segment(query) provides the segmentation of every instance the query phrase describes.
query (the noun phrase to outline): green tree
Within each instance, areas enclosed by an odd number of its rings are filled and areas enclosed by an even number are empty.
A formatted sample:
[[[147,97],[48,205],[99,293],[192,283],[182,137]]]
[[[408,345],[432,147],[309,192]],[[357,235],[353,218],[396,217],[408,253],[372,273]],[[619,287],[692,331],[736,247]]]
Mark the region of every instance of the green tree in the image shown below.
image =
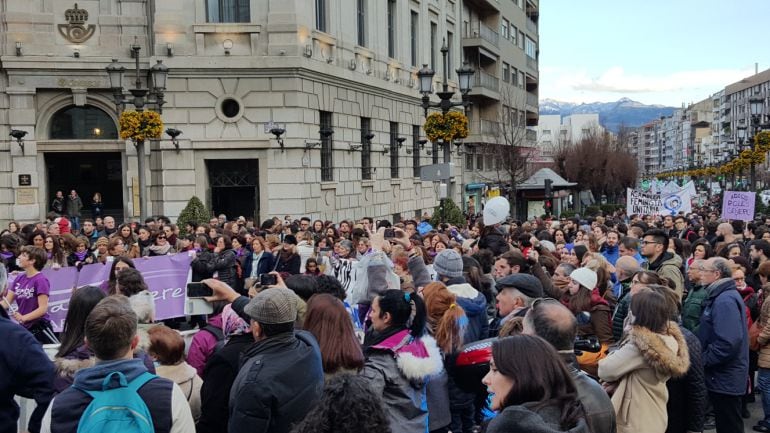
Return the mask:
[[[435,208],[430,223],[435,227],[442,223],[447,223],[461,227],[466,224],[466,219],[461,209],[450,199],[446,197],[440,205]]]
[[[186,206],[180,214],[177,220],[177,224],[182,234],[187,234],[185,231],[185,225],[190,222],[194,222],[200,224],[208,221],[210,217],[211,213],[207,210],[205,206],[197,196],[193,196],[188,202]]]

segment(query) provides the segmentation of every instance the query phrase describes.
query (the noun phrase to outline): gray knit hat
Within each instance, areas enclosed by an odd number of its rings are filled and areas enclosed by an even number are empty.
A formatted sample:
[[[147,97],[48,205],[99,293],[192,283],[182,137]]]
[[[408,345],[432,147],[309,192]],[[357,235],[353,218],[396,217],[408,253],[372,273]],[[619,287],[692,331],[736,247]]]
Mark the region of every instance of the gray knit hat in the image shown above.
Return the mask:
[[[453,249],[445,249],[438,253],[434,259],[433,264],[434,269],[438,275],[451,278],[462,277],[463,275],[463,265],[462,256]]]
[[[278,324],[294,322],[297,318],[297,306],[296,295],[292,290],[285,288],[269,288],[258,293],[248,304],[243,311],[255,321],[262,324]]]

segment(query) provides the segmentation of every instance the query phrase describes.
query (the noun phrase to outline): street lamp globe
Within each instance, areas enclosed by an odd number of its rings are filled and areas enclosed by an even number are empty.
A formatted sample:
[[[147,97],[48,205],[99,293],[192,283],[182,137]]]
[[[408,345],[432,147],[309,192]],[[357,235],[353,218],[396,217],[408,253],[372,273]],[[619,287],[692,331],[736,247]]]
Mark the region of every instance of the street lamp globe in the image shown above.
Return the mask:
[[[163,90],[166,88],[166,84],[169,71],[168,67],[162,63],[162,60],[157,60],[157,63],[150,68],[150,72],[152,77],[153,85],[155,89]]]
[[[473,68],[470,67],[466,60],[461,68],[457,69],[456,72],[458,75],[460,92],[463,94],[467,94],[472,88],[472,78],[475,72]]]
[[[427,95],[432,93],[433,89],[433,78],[435,74],[433,70],[429,68],[427,64],[424,64],[422,69],[420,69],[417,73],[419,81],[420,93]]]
[[[114,89],[123,89],[123,79],[125,68],[119,65],[117,59],[112,59],[112,63],[106,67],[110,83],[110,87]]]
[[[749,102],[750,102],[750,111],[752,116],[758,116],[762,114],[763,99],[761,98],[751,98]]]
[[[740,140],[744,140],[746,136],[746,127],[738,127],[737,130],[737,135]]]

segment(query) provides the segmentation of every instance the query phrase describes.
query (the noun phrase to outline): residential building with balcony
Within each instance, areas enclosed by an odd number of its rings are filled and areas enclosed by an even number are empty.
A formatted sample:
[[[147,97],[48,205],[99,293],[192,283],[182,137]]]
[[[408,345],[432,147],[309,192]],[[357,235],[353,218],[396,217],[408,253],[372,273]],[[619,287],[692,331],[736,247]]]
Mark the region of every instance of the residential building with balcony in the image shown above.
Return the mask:
[[[462,45],[464,57],[476,71],[474,87],[468,96],[473,104],[469,110],[471,125],[470,136],[464,140],[465,163],[464,168],[466,183],[464,202],[466,206],[472,196],[477,204],[486,191],[495,195],[511,184],[510,173],[505,166],[508,149],[516,149],[528,159],[532,169],[545,165],[549,159],[536,145],[536,132],[532,129],[538,125],[539,100],[538,41],[539,0],[464,0],[462,18]]]

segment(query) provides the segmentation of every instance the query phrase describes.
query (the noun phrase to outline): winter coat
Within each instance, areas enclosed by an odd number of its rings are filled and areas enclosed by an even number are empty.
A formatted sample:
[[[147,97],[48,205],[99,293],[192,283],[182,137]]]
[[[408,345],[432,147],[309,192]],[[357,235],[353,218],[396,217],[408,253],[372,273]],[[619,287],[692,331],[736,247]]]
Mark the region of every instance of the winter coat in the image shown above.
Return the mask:
[[[213,260],[207,263],[206,270],[212,274],[217,273],[217,279],[227,284],[231,287],[236,288],[238,283],[237,279],[236,266],[235,262],[236,258],[235,250],[227,249],[215,254]]]
[[[609,396],[596,380],[581,370],[580,370],[574,355],[572,355],[573,362],[568,362],[568,367],[577,390],[578,398],[583,406],[585,413],[587,423],[591,433],[616,433],[617,429],[615,411]]]
[[[460,278],[463,282],[461,283],[453,283],[454,279],[447,282],[447,287],[449,291],[456,295],[458,304],[465,312],[468,322],[463,338],[463,343],[466,344],[487,338],[489,330],[489,326],[486,313],[486,299],[483,294],[478,291],[469,284],[464,282],[464,279]]]
[[[601,254],[610,264],[615,265],[619,257],[619,247],[617,246],[611,247],[605,243],[601,249]]]
[[[668,398],[666,383],[671,376],[678,377],[686,374],[690,363],[687,345],[677,323],[670,322],[666,334],[659,334],[639,326],[634,326],[629,333],[626,343],[598,363],[598,375],[605,382],[620,382],[611,399],[616,411],[618,433],[635,433],[639,432],[660,433],[665,432],[668,420],[666,405]]]
[[[243,352],[242,365],[231,389],[229,401],[229,419],[228,432],[233,433],[288,433],[292,425],[303,419],[319,400],[323,390],[324,378],[320,350],[314,337],[306,331],[295,331],[276,335],[257,342]]]
[[[202,377],[203,381],[201,389],[201,415],[196,425],[196,433],[223,433],[228,431],[228,411],[229,397],[233,383],[239,372],[239,360],[241,352],[255,343],[251,333],[232,336],[222,348],[211,356],[206,364]]]
[[[624,330],[624,323],[629,311],[631,297],[630,293],[631,279],[625,282],[621,282],[622,288],[612,319],[612,332],[614,341],[618,342],[621,341]]]
[[[60,393],[72,385],[76,373],[80,370],[91,367],[95,365],[95,357],[92,351],[83,344],[63,357],[55,357],[54,364],[56,368],[56,376],[54,380],[54,388],[56,393]]]
[[[297,252],[301,259],[300,266],[300,273],[305,274],[305,264],[308,258],[312,257],[315,251],[313,245],[307,241],[303,240],[298,243],[297,248]]]
[[[586,423],[585,419],[581,418],[576,425],[568,429],[562,429],[560,425],[560,418],[561,414],[559,408],[551,405],[535,409],[529,409],[526,404],[507,407],[490,421],[485,433],[555,433],[559,432],[580,433],[591,433]]]
[[[199,376],[203,377],[204,369],[207,361],[214,351],[219,341],[211,332],[201,329],[194,335],[190,344],[187,356],[187,361],[196,371]],[[222,330],[222,319],[220,313],[208,319],[208,325]]]
[[[365,352],[366,360],[364,368],[360,374],[369,381],[369,388],[373,394],[382,396],[385,406],[385,411],[389,419],[392,431],[403,433],[424,433],[428,427],[428,418],[426,388],[426,383],[430,378],[442,372],[443,366],[441,354],[432,337],[425,336],[420,339],[413,339],[406,330],[402,330],[380,342],[367,348]]]
[[[733,280],[729,278],[724,278],[714,282],[707,288],[708,295],[703,304],[703,309],[698,334],[702,347],[702,358],[707,389],[712,392],[736,396],[745,394],[748,380],[749,356],[746,308]]]
[[[663,277],[675,284],[675,290],[681,300],[684,290],[684,277],[681,270],[683,261],[679,255],[666,251],[653,263],[647,261],[642,264],[643,269],[655,272],[658,276]]]
[[[35,400],[38,408],[33,413],[28,425],[28,430],[32,432],[39,431],[42,417],[53,395],[54,367],[38,342],[26,329],[8,319],[4,309],[0,314],[0,333],[4,342],[0,346],[0,432],[17,432],[17,424],[20,414],[20,410],[13,398],[17,395]]]
[[[60,198],[59,197],[55,197],[51,203],[51,207],[52,211],[59,215],[63,215],[65,208],[65,199],[64,197]]]
[[[760,348],[758,352],[758,367],[767,369],[770,368],[770,344],[768,344],[770,341],[770,302],[763,302],[759,319],[758,324],[760,328],[760,332],[757,340],[760,345]]]
[[[705,419],[708,397],[701,358],[701,346],[697,337],[680,323],[679,328],[683,335],[687,344],[690,362],[690,366],[685,376],[670,379],[666,384],[669,394],[667,405],[668,417],[668,425],[665,433],[702,432]]]
[[[300,273],[301,263],[301,257],[297,254],[291,254],[287,259],[283,259],[280,252],[278,252],[276,260],[275,271],[281,273],[283,272],[294,275]]]
[[[611,344],[613,341],[611,318],[611,310],[607,301],[600,296],[597,289],[591,290],[591,301],[590,310],[585,312],[579,312],[576,316],[578,323],[577,334],[580,336],[596,336],[601,344]]]
[[[700,285],[693,285],[687,296],[683,302],[681,315],[682,317],[682,322],[685,328],[694,333],[697,333],[700,323],[703,308],[703,304],[708,295],[708,290],[704,287]]]
[[[198,282],[209,278],[213,278],[213,271],[211,271],[211,265],[215,257],[214,253],[207,250],[203,250],[198,252],[196,257],[191,261],[191,271],[192,269],[191,281]]]
[[[243,275],[245,278],[250,277],[256,277],[262,274],[266,274],[272,271],[275,267],[275,263],[276,259],[274,255],[268,251],[263,251],[257,267],[256,272],[254,272],[253,265],[254,256],[257,254],[253,252],[248,254],[244,262],[243,271]]]
[[[74,217],[81,217],[81,210],[83,206],[82,199],[78,196],[73,197],[71,196],[67,196],[66,201],[67,207],[66,205],[66,210],[67,216],[71,218]]]
[[[194,420],[199,419],[201,412],[201,401],[200,394],[203,381],[198,375],[195,369],[186,362],[175,365],[160,365],[156,368],[158,376],[171,380],[178,385],[190,406],[191,413]]]
[[[42,432],[61,433],[76,433],[81,416],[92,400],[91,396],[81,390],[101,390],[104,378],[109,374],[116,371],[124,374],[129,383],[148,370],[140,359],[124,360],[119,360],[99,362],[93,367],[82,370],[76,375],[74,384],[56,397],[51,403],[43,420]],[[188,403],[178,386],[171,381],[157,376],[138,389],[137,393],[148,407],[156,433],[177,433],[194,431],[194,423]]]
[[[481,249],[489,249],[496,257],[510,250],[510,247],[506,241],[503,234],[500,229],[495,227],[490,232],[485,234],[479,239],[478,246]]]

